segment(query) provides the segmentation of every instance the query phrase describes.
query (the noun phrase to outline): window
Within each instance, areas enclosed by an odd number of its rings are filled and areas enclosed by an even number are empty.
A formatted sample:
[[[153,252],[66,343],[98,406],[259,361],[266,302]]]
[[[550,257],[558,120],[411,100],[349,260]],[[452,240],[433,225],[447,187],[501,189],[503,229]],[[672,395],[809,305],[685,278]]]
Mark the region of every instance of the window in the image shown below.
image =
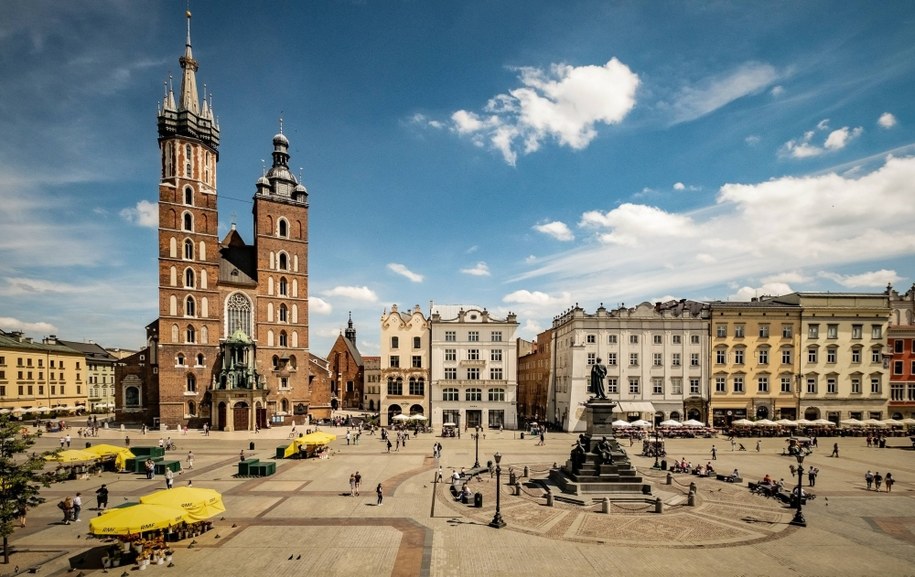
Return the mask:
[[[715,389],[717,393],[726,393],[726,378],[723,376],[717,376],[715,379]]]
[[[480,380],[480,368],[467,368],[467,380]]]
[[[632,366],[638,366],[639,362],[639,354],[637,353],[630,353],[629,365]]]
[[[191,268],[185,269],[185,283],[184,281],[185,288],[194,288],[195,284],[195,277],[194,272]]]
[[[826,352],[827,352],[826,362],[828,363],[835,364],[837,361],[837,351],[836,347],[829,347]]]
[[[196,377],[192,374],[188,374],[186,377],[186,392],[196,392]]]
[[[191,151],[191,147],[189,144],[185,146],[185,178],[191,178],[192,174],[192,169],[191,160],[192,156]]]
[[[457,368],[444,368],[444,376],[445,380],[457,380]]]
[[[422,342],[421,337],[413,337],[413,347],[414,349],[418,349],[422,348]]]
[[[682,339],[681,335],[672,335],[672,343],[677,345],[681,344],[682,340]]]
[[[618,394],[619,390],[618,379],[615,377],[607,377],[607,392],[610,394]]]
[[[288,308],[285,304],[281,304],[278,309],[278,321],[282,323],[288,323]]]
[[[176,365],[179,366],[184,366],[185,364],[185,359],[184,355],[180,354],[178,354],[176,360]]]
[[[503,368],[490,368],[490,380],[503,380]]]
[[[193,216],[189,213],[183,213],[183,230],[187,232],[193,232]]]
[[[280,219],[278,222],[278,236],[284,238],[288,238],[288,222],[284,219]]]
[[[873,348],[875,349],[872,349],[871,362],[874,363],[881,363],[882,361],[882,356],[881,349],[877,348]]]
[[[204,366],[205,358],[203,354],[199,353],[196,357],[196,366],[200,367]]]
[[[588,366],[592,366],[596,364],[596,353],[587,353],[587,364]]]
[[[618,343],[618,339],[617,335],[613,334],[609,334],[611,335],[608,335],[608,344],[616,344]]]
[[[757,379],[757,387],[759,393],[769,393],[769,376],[759,376]]]
[[[607,357],[607,365],[610,366],[616,366],[617,364],[617,354],[615,353],[608,353]]]
[[[769,362],[769,351],[766,347],[758,350],[758,360],[760,365],[767,365]]]
[[[881,379],[878,377],[872,377],[870,383],[871,381],[871,394],[880,394],[881,390]]]
[[[819,324],[808,324],[808,338],[815,339],[819,337]]]
[[[469,331],[468,334],[468,341],[473,342],[479,342],[479,331]]]
[[[184,242],[184,260],[193,260],[194,256],[194,244],[192,240],[186,239]]]
[[[395,336],[394,336],[392,337],[391,338],[391,349],[398,349],[399,347],[399,337]]]
[[[288,258],[286,253],[281,252],[278,256],[278,270],[288,270]]]
[[[629,339],[629,343],[632,344],[638,344],[639,342],[639,336],[637,335],[630,335]]]
[[[657,395],[663,395],[663,378],[659,377],[652,377],[652,394]]]
[[[493,361],[499,362],[503,360],[503,353],[502,349],[492,349],[490,352],[490,360]]]
[[[692,335],[691,334],[690,339],[691,344],[696,345],[700,344],[700,339],[699,335]]]
[[[818,356],[816,347],[812,347],[808,349],[808,360],[807,358],[808,363],[816,363]]]
[[[658,334],[654,334],[653,336],[652,334],[653,344],[658,345],[664,344],[663,343],[663,339],[662,335]]]
[[[494,388],[488,390],[488,398],[489,402],[505,402],[505,390],[501,388]]]
[[[903,353],[904,351],[904,341],[900,339],[896,339],[894,342],[894,352],[897,353]]]
[[[640,394],[640,382],[638,377],[631,377],[628,379],[629,387],[629,394]]]
[[[727,335],[727,325],[725,324],[717,324],[716,327],[716,337],[721,338],[725,338]]]
[[[792,350],[786,348],[781,350],[781,363],[787,365],[792,364]]]
[[[792,378],[789,376],[781,376],[780,379],[780,393],[791,393],[792,391],[791,386]]]
[[[682,378],[676,377],[671,379],[671,393],[674,395],[682,395]]]
[[[663,366],[663,357],[662,353],[653,353],[652,358],[653,362],[653,366],[658,367]]]
[[[229,297],[226,304],[227,316],[227,324],[228,334],[231,335],[240,330],[246,335],[251,336],[251,302],[247,297],[240,293],[235,293]]]
[[[744,364],[745,353],[745,349],[734,349],[734,364]]]
[[[459,401],[459,390],[456,388],[444,388],[443,391],[443,396],[442,401]]]
[[[456,333],[455,331],[447,330],[449,331],[445,331],[445,341],[448,342],[455,342],[456,340]]]
[[[827,339],[838,339],[838,324],[827,324]]]
[[[387,385],[388,385],[388,395],[398,396],[402,396],[403,390],[403,382],[401,378],[394,379],[389,377]]]
[[[592,344],[596,343],[596,335],[592,334],[588,334],[586,337],[586,342],[590,344]]]
[[[421,376],[420,378],[410,377],[409,382],[409,394],[415,396],[424,396],[424,380]]]
[[[745,325],[743,324],[736,324],[735,327],[735,335],[734,333],[735,338],[743,338],[745,335]]]
[[[696,378],[690,378],[690,395],[697,395],[701,394],[701,390],[700,379]]]
[[[699,353],[691,353],[690,356],[690,366],[695,367],[699,367],[700,365],[700,357]]]
[[[196,311],[195,302],[193,297],[187,296],[185,304],[185,316],[192,317],[196,317]]]
[[[503,338],[502,339],[503,336],[502,331],[492,331],[491,334],[491,341],[494,342],[502,342]]]
[[[286,277],[281,277],[278,284],[278,294],[281,296],[288,296],[288,283]]]
[[[389,357],[389,367],[392,368],[399,368],[400,366],[400,360],[399,362],[400,357],[397,355],[393,355]]]
[[[882,337],[882,325],[872,325],[871,330],[871,335],[872,339],[881,339]]]
[[[733,393],[744,393],[744,376],[733,376]]]
[[[411,367],[414,368],[422,368],[422,356],[420,355],[412,355],[411,360]]]
[[[806,382],[806,392],[809,394],[817,394],[817,381],[816,377],[807,377]]]
[[[760,338],[768,338],[769,336],[770,327],[769,324],[760,324],[758,328],[759,333],[758,333]]]
[[[827,394],[835,394],[838,392],[837,387],[837,379],[833,377],[829,377],[827,380]]]
[[[457,356],[456,349],[445,349],[445,361],[455,361],[457,360]]]
[[[681,366],[681,353],[672,353],[672,366],[677,367]]]
[[[193,189],[190,187],[186,187],[184,190],[184,204],[189,206],[193,206]]]
[[[468,349],[467,354],[468,361],[469,360],[480,360],[480,350],[478,349]]]
[[[488,410],[488,423],[490,428],[501,428],[504,423],[505,415],[504,417],[505,411],[503,410]]]
[[[288,347],[288,336],[286,332],[287,331],[280,331],[278,339],[278,346],[283,347]]]
[[[905,399],[904,390],[905,392],[905,387],[903,383],[890,383],[891,388],[890,399],[892,401],[904,401]]]
[[[854,377],[851,380],[851,390],[852,394],[862,394],[861,380],[860,378]]]
[[[186,343],[192,343],[196,342],[195,337],[195,330],[193,326],[189,325],[186,328]]]
[[[716,349],[715,354],[716,352],[716,364],[726,364],[727,360],[727,353],[726,349]]]
[[[482,401],[482,390],[478,388],[468,388],[465,393],[465,401]]]
[[[791,324],[783,324],[782,327],[782,337],[785,338],[792,338],[793,334],[793,328]]]
[[[851,363],[856,364],[860,364],[862,356],[860,347],[856,347],[852,349],[851,356]]]
[[[859,324],[852,324],[851,339],[863,339],[863,325]]]

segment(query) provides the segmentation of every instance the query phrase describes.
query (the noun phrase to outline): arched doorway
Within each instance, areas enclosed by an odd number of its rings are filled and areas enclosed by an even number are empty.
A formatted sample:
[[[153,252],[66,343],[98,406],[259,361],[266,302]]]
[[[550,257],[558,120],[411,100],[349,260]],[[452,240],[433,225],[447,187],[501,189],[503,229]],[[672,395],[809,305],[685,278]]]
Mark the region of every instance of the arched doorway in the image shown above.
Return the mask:
[[[217,410],[217,419],[216,426],[218,430],[226,430],[227,420],[227,404],[224,402],[219,402]]]
[[[756,419],[769,419],[769,410],[768,406],[762,406],[756,407]]]
[[[232,408],[233,410],[233,430],[240,431],[248,430],[249,426],[249,406],[245,401],[241,401],[234,404]]]
[[[664,417],[664,413],[661,411],[657,411],[654,415],[654,425],[657,426],[663,421],[665,420]]]
[[[670,419],[680,421],[681,417],[681,414],[677,411],[672,411],[670,414]]]
[[[812,421],[820,418],[820,412],[818,408],[810,407],[804,410],[804,419]]]
[[[388,407],[387,416],[387,421],[388,425],[392,425],[396,422],[392,418],[402,413],[401,405],[395,404]]]
[[[687,418],[693,420],[701,421],[701,414],[699,410],[697,409],[690,409],[687,413]]]
[[[374,411],[374,399],[370,400],[369,401],[368,407],[369,411]]]
[[[415,404],[410,407],[409,415],[410,413],[411,417],[413,415],[423,415],[424,413],[424,407],[419,404]]]

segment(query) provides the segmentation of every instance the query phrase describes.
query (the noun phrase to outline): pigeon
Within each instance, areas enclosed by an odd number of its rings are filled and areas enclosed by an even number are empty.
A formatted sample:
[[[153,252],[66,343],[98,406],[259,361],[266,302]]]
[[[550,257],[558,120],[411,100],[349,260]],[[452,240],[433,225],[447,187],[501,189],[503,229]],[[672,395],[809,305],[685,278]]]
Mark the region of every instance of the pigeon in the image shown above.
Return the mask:
[[[296,558],[296,560],[300,560],[301,558],[301,554],[299,554]]]
[[[124,571],[121,576],[122,577],[130,577],[129,573],[126,571]]]
[[[216,534],[214,538],[217,539],[221,538],[222,537],[218,534]]]
[[[237,523],[233,523],[232,528],[236,528],[237,527]]]
[[[194,538],[191,543],[192,545],[197,544],[197,542]]]
[[[225,517],[221,517],[220,520],[223,521],[225,520]]]
[[[288,560],[292,560],[294,556],[292,555],[290,555],[288,559]]]
[[[78,573],[77,573],[76,577],[84,577],[85,574],[81,571]]]

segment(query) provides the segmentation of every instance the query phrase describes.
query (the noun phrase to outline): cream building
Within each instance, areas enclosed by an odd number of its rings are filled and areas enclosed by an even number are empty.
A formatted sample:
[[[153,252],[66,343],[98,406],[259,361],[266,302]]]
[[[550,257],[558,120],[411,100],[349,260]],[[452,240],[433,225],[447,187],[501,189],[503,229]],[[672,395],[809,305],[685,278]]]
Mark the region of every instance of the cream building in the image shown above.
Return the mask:
[[[113,413],[115,408],[115,365],[118,359],[107,350],[96,343],[91,341],[87,342],[69,341],[60,339],[59,343],[84,354],[87,370],[88,396],[88,411],[95,413]]]
[[[363,409],[372,413],[379,411],[381,395],[381,368],[379,356],[363,356],[364,366],[364,374],[365,378],[363,394]]]
[[[598,360],[607,367],[605,391],[609,399],[617,402],[616,411],[620,419],[633,421],[640,418],[659,422],[669,418],[679,420],[692,419],[705,422],[708,416],[708,304],[682,300],[653,304],[645,302],[633,308],[622,307],[610,311],[601,305],[593,315],[576,306],[553,320],[554,378],[548,403],[548,412],[555,425],[567,431],[585,431],[584,405],[591,396],[588,391],[591,369]]]
[[[63,415],[78,410],[86,410],[88,405],[87,367],[83,353],[60,344],[53,335],[38,343],[18,332],[0,332],[0,410],[4,410],[17,417],[29,419]]]
[[[432,426],[438,430],[447,422],[464,429],[480,427],[517,429],[517,369],[516,336],[518,325],[516,315],[510,313],[504,318],[493,317],[485,308],[467,305],[435,305],[431,314],[432,402]]]
[[[388,426],[394,423],[393,418],[400,414],[429,416],[429,353],[430,323],[417,304],[410,312],[400,312],[397,305],[392,305],[390,311],[385,310],[381,318],[380,345],[380,426]]]

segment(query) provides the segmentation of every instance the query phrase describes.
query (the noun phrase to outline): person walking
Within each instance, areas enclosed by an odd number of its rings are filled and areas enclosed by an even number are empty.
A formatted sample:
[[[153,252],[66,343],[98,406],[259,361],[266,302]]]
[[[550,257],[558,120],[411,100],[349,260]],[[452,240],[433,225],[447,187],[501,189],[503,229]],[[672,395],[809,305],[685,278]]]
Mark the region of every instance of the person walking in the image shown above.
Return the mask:
[[[125,436],[124,443],[125,441],[125,446],[129,448],[130,446],[130,438],[129,436]]]
[[[357,470],[354,477],[355,483],[355,495],[359,497],[359,492],[361,484],[361,474]]]
[[[717,449],[715,445],[713,444],[711,448],[711,458],[712,460],[716,460],[717,458]]]
[[[761,450],[761,440],[758,439],[756,442],[756,452],[760,452]]]
[[[350,496],[355,496],[355,474],[351,474],[349,480],[350,492]]]
[[[100,488],[96,490],[97,502],[97,510],[104,511],[107,507],[108,503],[109,491],[106,484],[102,484]]]
[[[389,438],[386,443],[387,452],[390,453],[392,448],[392,444]]]
[[[883,476],[878,472],[876,472],[874,476],[874,480],[875,490],[879,492],[881,488],[883,480]]]
[[[839,458],[839,447],[837,442],[835,442],[833,448],[833,452],[832,450],[831,457]]]
[[[886,492],[891,492],[892,488],[893,485],[895,481],[892,475],[892,473],[888,472],[884,480],[886,489]]]
[[[174,472],[168,467],[166,467],[165,475],[166,489],[172,489],[174,481]]]
[[[70,448],[71,444],[71,436],[68,432],[68,434],[66,434],[65,439],[67,448]]]
[[[72,520],[75,522],[81,522],[80,515],[81,510],[82,506],[81,493],[77,491],[72,500]]]
[[[187,468],[189,469],[193,469],[194,465],[194,455],[192,451],[189,451],[186,458]]]
[[[814,487],[816,482],[816,478],[818,474],[818,468],[811,466],[808,470],[808,483],[810,487]]]
[[[73,509],[73,501],[71,497],[67,496],[58,505],[62,512],[63,516],[63,523],[69,526],[71,518]]]
[[[381,506],[383,502],[383,491],[382,484],[378,483],[376,490],[377,500],[376,504],[377,506]]]
[[[869,470],[865,473],[865,478],[867,490],[871,490],[874,480],[874,474]]]

